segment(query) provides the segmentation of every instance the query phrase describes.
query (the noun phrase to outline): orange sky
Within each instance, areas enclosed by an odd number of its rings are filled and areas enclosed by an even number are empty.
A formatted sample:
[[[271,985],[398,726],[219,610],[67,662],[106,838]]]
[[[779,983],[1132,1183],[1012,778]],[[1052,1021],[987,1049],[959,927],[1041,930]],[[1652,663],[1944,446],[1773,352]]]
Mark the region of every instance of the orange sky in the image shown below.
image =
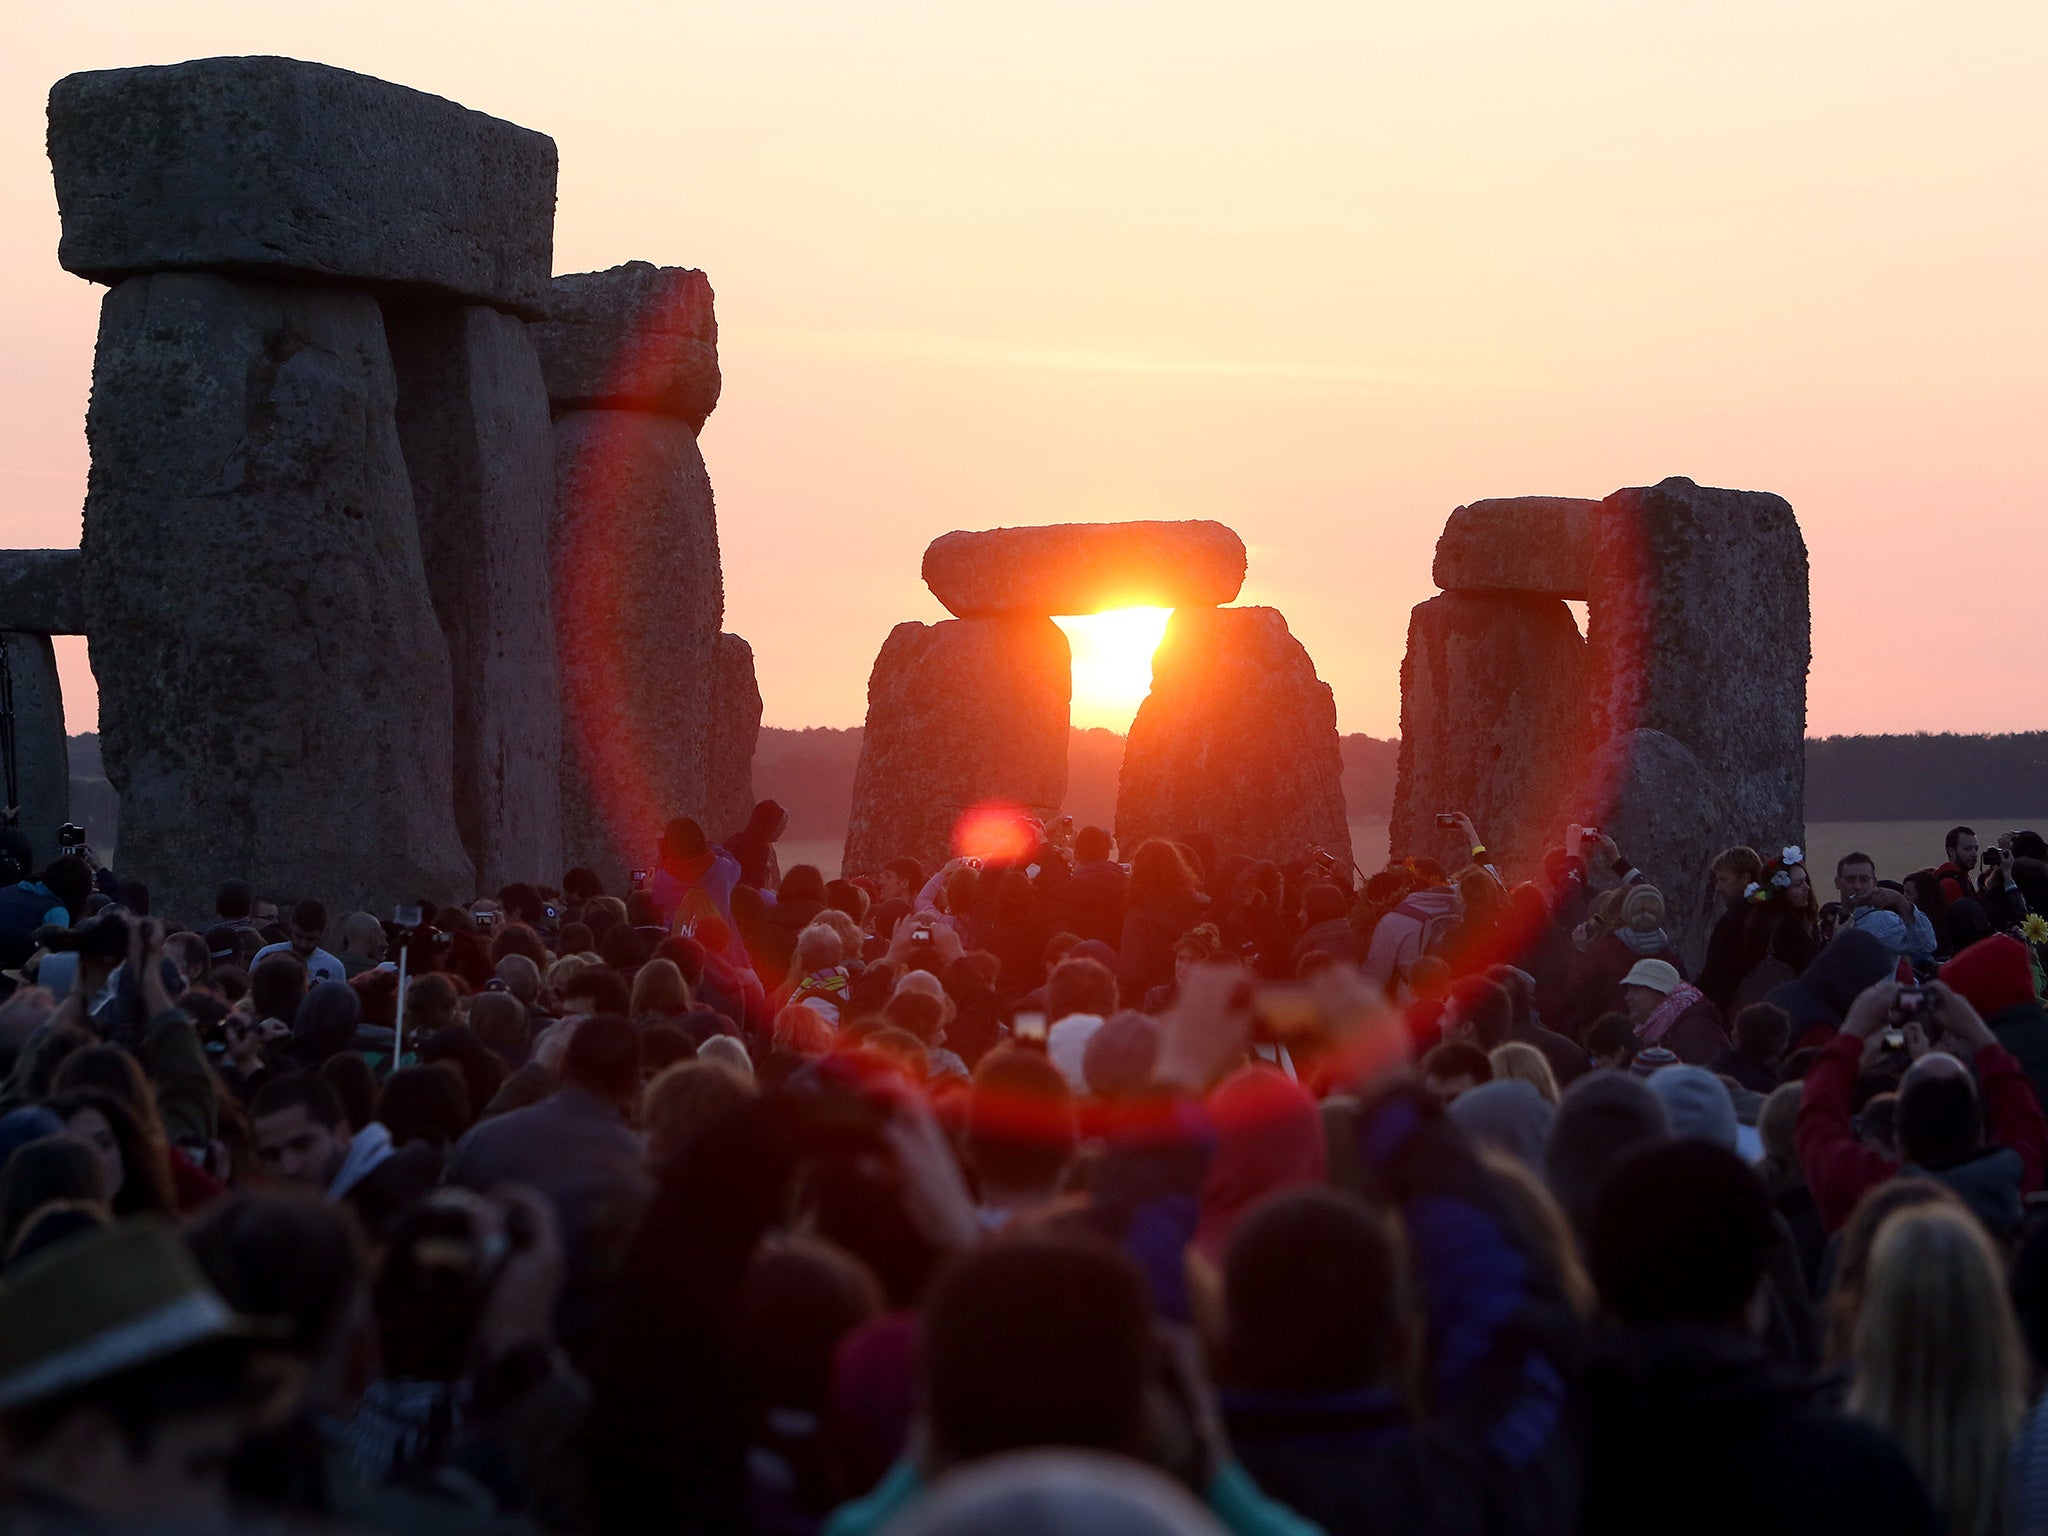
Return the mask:
[[[726,392],[703,437],[720,505],[730,627],[754,643],[769,724],[857,724],[869,665],[891,622],[942,616],[916,576],[923,544],[948,528],[1122,517],[1217,517],[1252,549],[1245,599],[1280,606],[1335,690],[1344,729],[1393,733],[1407,608],[1429,594],[1429,550],[1450,508],[1480,496],[1602,493],[1669,475],[1783,493],[1800,513],[1814,562],[1813,732],[2041,728],[2048,701],[2038,603],[2048,471],[2048,305],[2040,272],[2048,215],[2048,6],[1793,0],[1360,3],[951,3],[280,4],[103,2],[13,13],[0,59],[0,245],[0,539],[22,546],[76,543],[96,289],[61,272],[42,121],[47,86],[67,71],[229,53],[288,52],[416,85],[554,134],[562,154],[557,270],[639,259],[704,266],[717,289]],[[75,729],[91,719],[80,641],[66,673]]]

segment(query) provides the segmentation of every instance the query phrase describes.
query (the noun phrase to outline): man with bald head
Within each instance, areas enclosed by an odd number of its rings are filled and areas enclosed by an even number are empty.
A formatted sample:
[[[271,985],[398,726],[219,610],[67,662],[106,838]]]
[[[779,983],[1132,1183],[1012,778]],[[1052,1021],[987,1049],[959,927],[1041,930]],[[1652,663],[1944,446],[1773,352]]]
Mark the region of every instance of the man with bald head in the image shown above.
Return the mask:
[[[2011,1237],[2021,1224],[2023,1196],[2041,1187],[2048,1168],[2048,1124],[2029,1078],[1966,999],[1939,981],[1913,989],[1887,979],[1866,990],[1853,1004],[1837,1037],[1821,1050],[1808,1072],[1795,1132],[1796,1153],[1823,1222],[1831,1232],[1844,1224],[1866,1191],[1902,1173],[1931,1177],[1954,1190],[1996,1236]],[[1890,1159],[1858,1139],[1851,1115],[1857,1078],[1871,1038],[1891,1030],[1916,1043],[1931,1038],[1944,1049],[1922,1051],[1900,1079],[1896,1122],[1901,1161]]]

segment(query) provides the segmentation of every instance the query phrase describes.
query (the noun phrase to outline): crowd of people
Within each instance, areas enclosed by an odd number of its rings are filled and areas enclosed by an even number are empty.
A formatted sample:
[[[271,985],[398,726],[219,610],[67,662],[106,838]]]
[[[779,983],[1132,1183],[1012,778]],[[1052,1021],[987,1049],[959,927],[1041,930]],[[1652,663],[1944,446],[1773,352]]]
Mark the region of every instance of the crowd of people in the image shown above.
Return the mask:
[[[1103,829],[1018,820],[1007,853],[834,879],[776,856],[786,819],[771,801],[723,843],[677,818],[623,891],[584,868],[451,907],[409,902],[387,919],[227,881],[205,923],[151,917],[147,891],[75,850],[31,871],[19,831],[0,831],[0,1521],[26,1531],[331,1527],[387,1532],[1202,1533],[2043,1532],[2048,1518],[2048,1225],[2037,1218],[2048,1168],[2048,851],[2038,833],[1950,831],[1941,859],[1894,877],[1861,853],[1810,873],[1800,848],[1731,847],[1696,877],[1720,898],[1710,933],[1677,931],[1664,893],[1604,833],[1572,826],[1527,880],[1504,879],[1468,818],[1447,818],[1470,852],[1457,868],[1406,856],[1369,875],[1322,848],[1276,865],[1188,836],[1119,851]]]

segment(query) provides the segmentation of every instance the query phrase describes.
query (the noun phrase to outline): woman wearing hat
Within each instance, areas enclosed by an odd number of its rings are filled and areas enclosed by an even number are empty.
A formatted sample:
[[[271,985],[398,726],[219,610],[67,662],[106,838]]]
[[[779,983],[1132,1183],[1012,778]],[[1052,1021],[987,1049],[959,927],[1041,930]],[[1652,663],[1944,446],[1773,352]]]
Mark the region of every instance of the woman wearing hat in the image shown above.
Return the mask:
[[[1596,1019],[1619,1008],[1622,980],[1640,960],[1655,959],[1667,963],[1683,978],[1684,968],[1678,949],[1664,928],[1665,906],[1660,890],[1645,883],[1606,892],[1597,899],[1582,931],[1587,942],[1575,958],[1567,985],[1566,1030],[1578,1035]]]
[[[1674,964],[1660,958],[1637,961],[1620,983],[1624,1005],[1634,1025],[1638,1049],[1661,1047],[1674,1053],[1683,1064],[1705,1066],[1730,1046],[1718,1009],[1699,989],[1686,982]]]

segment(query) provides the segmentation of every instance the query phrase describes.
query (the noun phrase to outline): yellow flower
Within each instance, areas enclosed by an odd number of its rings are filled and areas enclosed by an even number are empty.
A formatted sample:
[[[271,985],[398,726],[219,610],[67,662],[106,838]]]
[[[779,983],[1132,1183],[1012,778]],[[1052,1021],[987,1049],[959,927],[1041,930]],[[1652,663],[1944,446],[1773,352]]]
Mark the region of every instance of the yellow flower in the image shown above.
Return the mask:
[[[2027,943],[2034,945],[2048,944],[2048,918],[2038,913],[2032,913],[2026,918],[2022,926],[2022,933]]]

